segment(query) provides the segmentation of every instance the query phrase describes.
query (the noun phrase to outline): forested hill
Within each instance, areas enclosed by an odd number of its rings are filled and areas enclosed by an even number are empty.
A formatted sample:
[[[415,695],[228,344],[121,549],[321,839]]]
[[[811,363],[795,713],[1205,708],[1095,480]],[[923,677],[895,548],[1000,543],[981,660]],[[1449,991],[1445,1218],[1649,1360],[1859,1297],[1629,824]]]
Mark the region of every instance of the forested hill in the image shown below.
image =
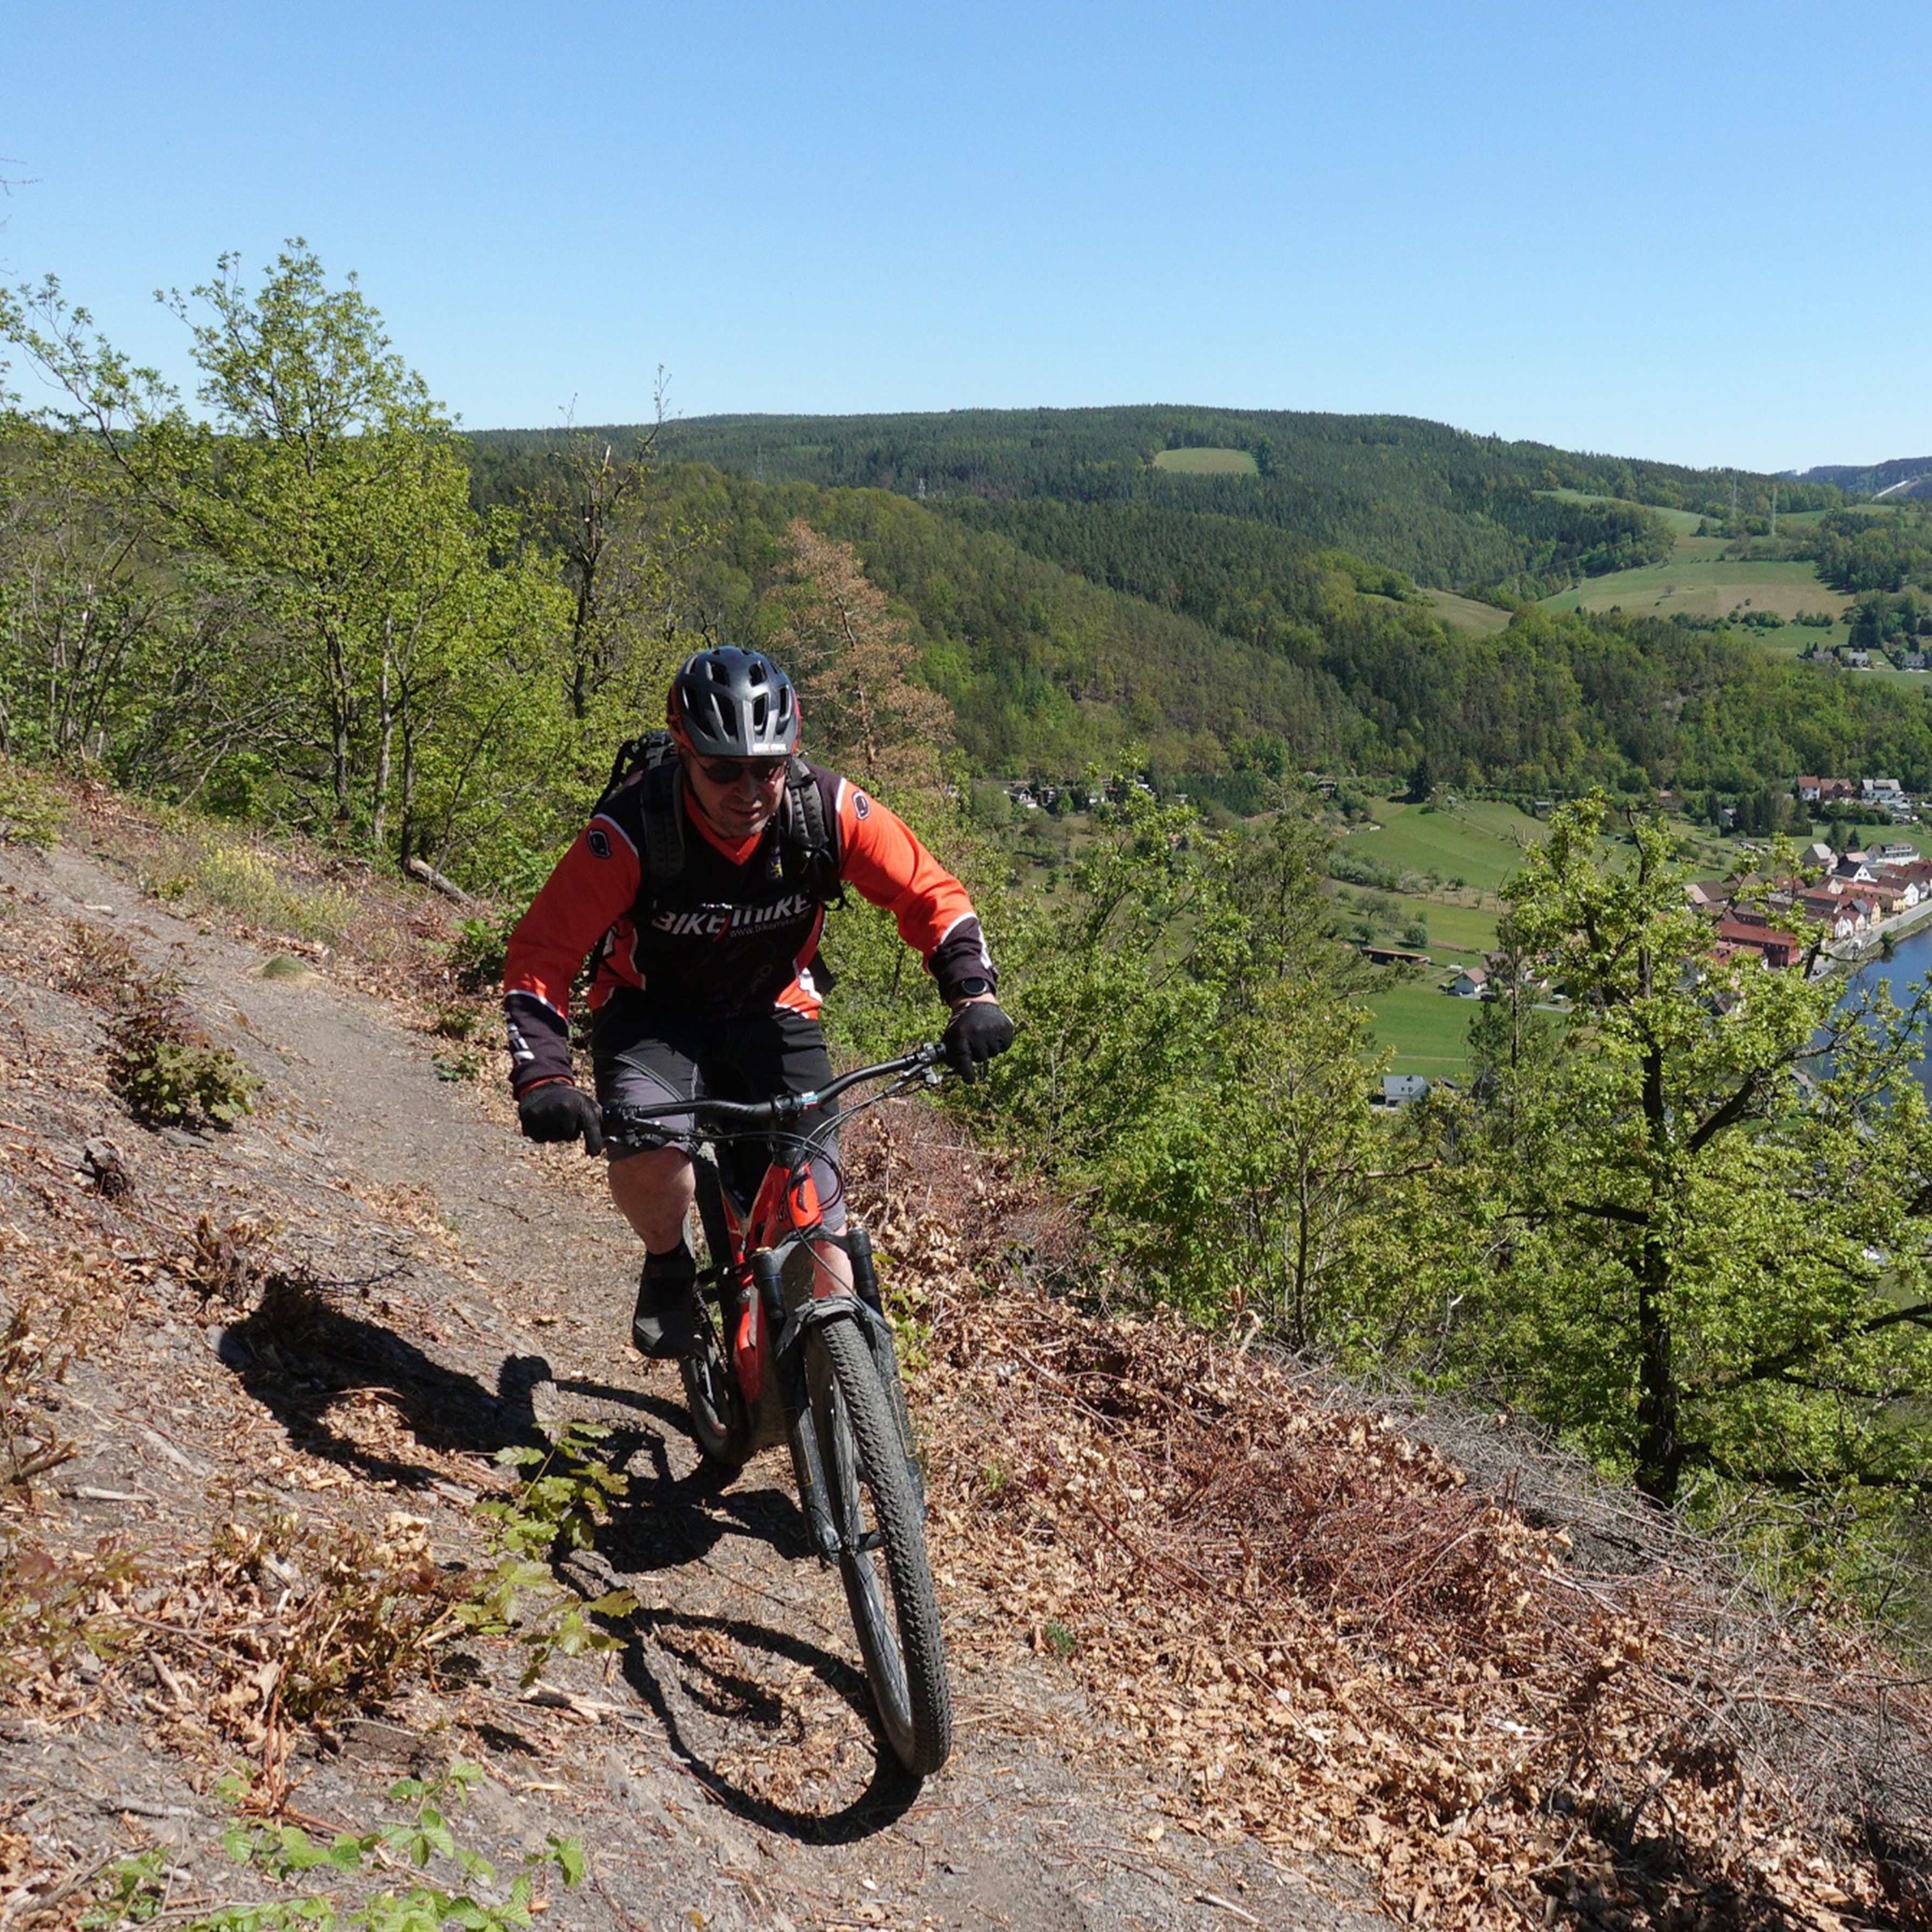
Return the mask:
[[[1243,813],[1260,809],[1282,776],[1315,768],[1410,780],[1424,767],[1436,784],[1546,794],[1600,782],[1621,791],[1671,785],[1755,792],[1772,774],[1862,765],[1932,778],[1932,715],[1876,686],[1771,662],[1746,638],[1656,620],[1523,611],[1498,635],[1448,628],[1400,573],[1340,551],[1300,550],[1288,532],[1251,520],[1144,502],[916,500],[885,490],[764,482],[693,462],[656,467],[650,524],[680,543],[680,628],[727,639],[771,636],[782,616],[794,521],[850,550],[904,629],[922,681],[946,700],[957,745],[978,772],[1063,776],[1136,752],[1156,779]],[[472,447],[479,496],[508,506],[554,454],[536,440],[500,436]]]
[[[703,462],[759,480],[886,489],[956,510],[968,506],[1028,548],[1093,578],[1144,596],[1158,588],[1120,574],[1115,559],[1142,555],[1148,530],[1205,515],[1258,526],[1255,561],[1264,566],[1334,548],[1405,573],[1421,584],[1516,601],[1544,594],[1576,576],[1627,567],[1669,554],[1670,532],[1639,506],[1729,514],[1733,507],[1768,506],[1773,479],[1576,452],[1480,436],[1416,418],[1155,406],[1083,410],[980,410],[845,416],[724,416],[666,422],[658,436],[661,458]],[[536,433],[493,432],[474,438],[486,463],[516,464],[544,442]],[[1778,484],[1782,508],[1825,508],[1840,500],[1833,488]],[[635,428],[610,431],[621,450],[643,434]]]
[[[1856,496],[1912,496],[1932,499],[1932,455],[1918,458],[1894,459],[1870,466],[1833,465],[1817,466],[1798,475],[1796,480],[1802,484],[1825,484]]]

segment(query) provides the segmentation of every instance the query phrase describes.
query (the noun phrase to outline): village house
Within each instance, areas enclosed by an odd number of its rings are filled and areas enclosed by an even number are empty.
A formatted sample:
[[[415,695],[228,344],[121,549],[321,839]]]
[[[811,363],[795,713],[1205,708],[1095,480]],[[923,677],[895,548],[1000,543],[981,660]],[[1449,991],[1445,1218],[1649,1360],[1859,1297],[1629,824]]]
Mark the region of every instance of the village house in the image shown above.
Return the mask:
[[[1909,861],[1886,863],[1881,869],[1886,880],[1903,890],[1916,892],[1916,897],[1908,898],[1906,904],[1916,905],[1932,898],[1932,861],[1916,858]]]
[[[1466,998],[1484,998],[1490,976],[1486,968],[1478,966],[1464,969],[1443,990],[1454,996]]]
[[[1868,901],[1852,893],[1838,893],[1822,886],[1802,890],[1795,896],[1794,908],[1800,914],[1824,926],[1833,942],[1858,940],[1868,933],[1875,921],[1874,910]]]
[[[1802,949],[1795,934],[1772,928],[1760,915],[1756,921],[1733,916],[1719,920],[1714,930],[1719,941],[1730,946],[1734,956],[1747,950],[1756,952],[1766,967],[1781,970],[1792,966]]]
[[[1408,1104],[1426,1096],[1431,1084],[1424,1076],[1385,1074],[1381,1077],[1378,1090],[1371,1094],[1371,1105],[1393,1108]]]
[[[1807,803],[1828,803],[1852,801],[1858,796],[1858,788],[1850,781],[1839,778],[1801,774],[1796,781],[1797,795],[1801,802]]]

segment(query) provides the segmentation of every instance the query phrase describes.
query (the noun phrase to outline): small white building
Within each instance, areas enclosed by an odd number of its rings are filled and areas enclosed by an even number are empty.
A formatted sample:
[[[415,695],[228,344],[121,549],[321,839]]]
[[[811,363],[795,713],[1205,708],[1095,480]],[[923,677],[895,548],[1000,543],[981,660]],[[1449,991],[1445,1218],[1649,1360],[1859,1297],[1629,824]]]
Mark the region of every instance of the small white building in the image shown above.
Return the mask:
[[[1378,1092],[1372,1096],[1372,1104],[1386,1108],[1397,1108],[1424,1097],[1429,1090],[1430,1083],[1424,1076],[1385,1074],[1381,1077]]]

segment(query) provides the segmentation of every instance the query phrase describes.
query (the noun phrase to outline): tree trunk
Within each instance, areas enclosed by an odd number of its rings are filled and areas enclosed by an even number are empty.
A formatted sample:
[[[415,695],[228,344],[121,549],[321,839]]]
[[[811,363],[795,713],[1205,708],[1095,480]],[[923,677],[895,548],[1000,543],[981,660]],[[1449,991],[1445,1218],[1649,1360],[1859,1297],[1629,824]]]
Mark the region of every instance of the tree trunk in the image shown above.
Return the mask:
[[[374,842],[380,848],[385,839],[395,715],[392,698],[392,620],[386,615],[384,623],[384,647],[380,677],[378,744],[373,786],[371,833]]]
[[[1671,1328],[1668,1315],[1669,1262],[1655,1234],[1646,1232],[1640,1275],[1638,1320],[1640,1354],[1636,1485],[1640,1493],[1665,1508],[1674,1506],[1681,1478],[1683,1451],[1679,1435],[1678,1393],[1675,1384]]]

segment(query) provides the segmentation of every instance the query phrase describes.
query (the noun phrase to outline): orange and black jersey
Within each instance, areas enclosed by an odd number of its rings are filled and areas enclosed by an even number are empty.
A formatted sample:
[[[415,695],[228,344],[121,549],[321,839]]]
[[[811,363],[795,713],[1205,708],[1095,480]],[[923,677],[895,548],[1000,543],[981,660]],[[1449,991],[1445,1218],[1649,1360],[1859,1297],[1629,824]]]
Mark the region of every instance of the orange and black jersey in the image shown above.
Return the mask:
[[[589,999],[594,1012],[620,987],[632,987],[696,1016],[725,1017],[787,1010],[809,1016],[818,1011],[822,992],[812,976],[824,914],[824,899],[788,876],[784,836],[777,816],[760,834],[735,843],[718,837],[698,820],[678,786],[686,855],[679,877],[664,885],[647,877],[643,784],[633,782],[605,802],[557,866],[510,937],[504,982],[516,1090],[569,1072],[568,992],[580,965],[596,955]],[[922,959],[949,1000],[964,980],[993,976],[979,922],[966,892],[895,813],[835,774],[809,765],[835,843],[838,879],[893,915],[902,938]]]

